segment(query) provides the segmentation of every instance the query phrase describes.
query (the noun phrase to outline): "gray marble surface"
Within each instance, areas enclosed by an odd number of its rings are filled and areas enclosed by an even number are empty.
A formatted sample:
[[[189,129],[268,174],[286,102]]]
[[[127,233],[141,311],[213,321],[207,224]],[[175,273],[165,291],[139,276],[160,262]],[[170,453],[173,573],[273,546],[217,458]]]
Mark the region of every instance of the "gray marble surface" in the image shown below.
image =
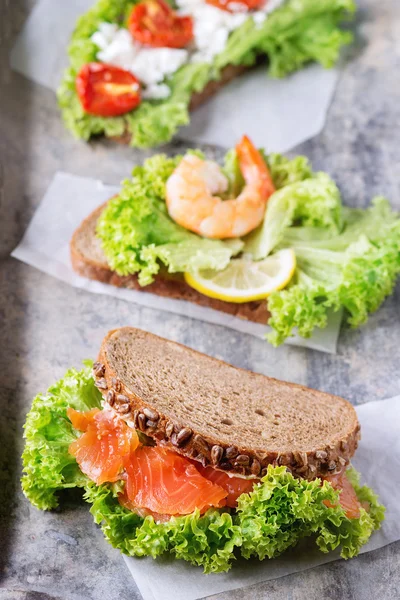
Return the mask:
[[[400,334],[400,287],[366,326],[356,331],[342,330],[337,356],[286,347],[275,350],[262,341],[229,330],[74,289],[8,257],[20,239],[54,173],[60,169],[117,183],[128,174],[134,162],[142,160],[144,154],[100,140],[88,145],[75,141],[63,128],[53,94],[8,71],[8,52],[33,4],[33,0],[0,0],[0,103],[0,332],[0,429],[1,433],[0,472],[0,599],[115,600],[141,598],[118,552],[108,546],[79,497],[67,496],[60,512],[41,513],[31,507],[22,495],[19,485],[23,421],[33,396],[62,375],[67,366],[78,366],[84,357],[94,357],[104,334],[110,328],[128,324],[150,330],[241,366],[345,396],[356,404],[400,394],[399,344]],[[362,207],[374,194],[383,193],[400,209],[400,142],[400,5],[398,0],[360,0],[356,43],[350,52],[323,133],[295,150],[310,156],[315,166],[331,173],[337,180],[348,204]],[[400,598],[400,542],[345,563],[341,561],[244,590],[218,595],[219,600],[268,598],[272,600],[351,599],[363,600]],[[221,155],[221,149],[206,148],[210,155]],[[176,142],[165,149],[174,152],[181,147]]]

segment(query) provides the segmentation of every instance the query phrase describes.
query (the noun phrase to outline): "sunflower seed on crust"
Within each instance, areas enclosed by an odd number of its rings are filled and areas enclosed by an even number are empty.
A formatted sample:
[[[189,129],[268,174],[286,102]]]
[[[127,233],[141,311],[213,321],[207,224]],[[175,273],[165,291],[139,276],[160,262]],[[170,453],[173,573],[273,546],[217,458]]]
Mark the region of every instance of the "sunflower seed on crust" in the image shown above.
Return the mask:
[[[325,460],[328,456],[327,452],[322,450],[317,450],[315,453],[315,455],[316,459],[321,460]]]
[[[104,390],[108,389],[108,386],[106,381],[105,378],[100,378],[95,381],[95,386],[99,389]]]
[[[126,403],[122,402],[118,402],[114,407],[114,408],[119,414],[123,414],[124,415],[130,412],[130,403],[128,402]]]
[[[228,459],[234,459],[238,454],[238,449],[233,446],[231,446],[226,449],[225,454]]]
[[[112,385],[112,386],[118,394],[121,391],[122,387],[122,386],[121,382],[114,377],[113,377],[111,381]]]
[[[178,446],[182,446],[183,445],[189,440],[193,433],[191,429],[187,427],[185,427],[181,429],[177,435],[176,441]]]
[[[250,460],[249,456],[241,454],[237,456],[234,462],[235,462],[235,465],[245,466],[249,465]]]
[[[170,438],[174,432],[174,425],[171,421],[167,422],[165,429],[165,433],[168,438]]]
[[[146,429],[146,417],[143,413],[139,413],[138,418],[137,416],[138,427],[140,431],[144,432]]]
[[[99,362],[95,362],[93,365],[93,373],[95,377],[103,377],[105,373],[105,365]]]
[[[260,463],[257,459],[253,459],[252,464],[251,462],[251,467],[250,469],[252,474],[258,476],[260,472],[261,468],[261,464]]]
[[[116,399],[116,395],[114,390],[109,390],[107,394],[107,400],[108,404],[112,407],[114,404]]]
[[[152,409],[148,407],[144,407],[146,408],[143,408],[143,412],[147,418],[151,420],[152,421],[158,421],[159,417],[159,413],[155,410]]]
[[[129,403],[129,398],[126,396],[122,394],[118,394],[117,397],[117,401],[123,403]]]
[[[193,437],[193,445],[199,452],[205,456],[207,456],[209,451],[209,447],[207,443],[201,435],[197,434]]]
[[[224,452],[222,447],[218,445],[214,445],[211,449],[211,460],[212,464],[217,465],[219,464],[223,456]]]

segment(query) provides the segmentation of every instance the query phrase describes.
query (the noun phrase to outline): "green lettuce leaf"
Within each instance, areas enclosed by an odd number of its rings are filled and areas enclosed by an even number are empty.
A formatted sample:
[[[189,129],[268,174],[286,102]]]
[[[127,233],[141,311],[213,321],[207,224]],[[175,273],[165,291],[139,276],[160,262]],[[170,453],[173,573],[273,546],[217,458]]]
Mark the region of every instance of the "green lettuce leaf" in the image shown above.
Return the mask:
[[[150,556],[154,558],[168,552],[197,566],[202,566],[206,573],[227,571],[239,555],[247,559],[255,557],[261,560],[278,556],[304,538],[314,536],[317,546],[325,553],[340,547],[342,558],[349,558],[355,556],[384,519],[384,508],[370,488],[358,486],[358,475],[352,468],[347,474],[354,484],[359,500],[370,502],[370,511],[360,508],[360,518],[350,520],[338,503],[338,494],[327,481],[321,485],[321,480],[308,481],[294,478],[285,468],[269,466],[267,473],[250,494],[243,494],[239,499],[237,512],[226,512],[210,508],[202,517],[198,511],[184,517],[173,517],[165,523],[156,523],[152,516],[141,519],[119,504],[116,491],[109,485],[96,486],[92,484],[87,486],[86,499],[92,505],[90,510],[109,542],[129,556]],[[332,507],[325,506],[324,501],[329,501]]]
[[[241,552],[245,559],[255,555],[261,560],[267,557],[273,558],[297,543],[299,539],[313,535],[319,548],[325,553],[340,547],[342,558],[349,558],[356,555],[369,538],[373,531],[378,528],[384,517],[384,508],[378,503],[376,495],[365,487],[361,488],[358,484],[358,474],[352,469],[348,471],[350,480],[355,483],[356,494],[360,494],[359,499],[368,499],[371,505],[370,512],[360,508],[360,517],[356,519],[347,518],[343,509],[338,504],[338,494],[328,482],[321,483],[319,479],[311,481],[296,479],[283,467],[269,467],[266,475],[250,494],[243,494],[238,500],[238,518],[243,538]],[[330,505],[337,505],[328,509],[323,502],[329,501]]]
[[[87,487],[85,498],[92,505],[90,510],[96,523],[100,525],[106,538],[112,545],[128,555],[137,557],[150,556],[154,558],[168,552],[195,565],[203,567],[206,572],[216,572],[229,570],[233,556],[232,551],[241,544],[240,528],[234,524],[233,518],[229,513],[216,510],[209,510],[202,517],[198,511],[186,516],[174,517],[164,523],[156,523],[152,517],[141,518],[119,504],[115,490],[109,485],[96,486],[92,484]]]
[[[111,268],[121,275],[138,273],[140,285],[150,284],[163,263],[170,272],[182,272],[210,268],[217,270],[225,268],[232,257],[241,250],[243,244],[239,239],[226,242],[201,238],[175,223],[168,215],[165,200],[165,185],[168,178],[181,160],[180,156],[169,158],[164,155],[157,155],[144,162],[143,166],[135,167],[132,179],[124,182],[119,196],[110,200],[98,221],[97,232],[102,242],[102,246]]]
[[[344,228],[339,234],[334,235],[325,229],[310,227],[292,227],[287,230],[281,242],[281,247],[292,247],[296,253],[297,265],[296,274],[286,289],[272,293],[268,300],[268,305],[271,315],[269,325],[274,329],[268,336],[269,341],[275,345],[282,343],[296,327],[302,337],[309,337],[315,327],[326,327],[328,309],[338,310],[344,306],[347,322],[354,327],[360,326],[367,320],[368,314],[377,310],[387,296],[391,294],[400,271],[400,219],[398,213],[393,213],[387,200],[380,197],[374,199],[369,209],[363,211],[358,209],[345,209],[344,214]]]
[[[96,60],[97,48],[89,39],[101,22],[118,22],[123,26],[126,15],[137,0],[98,0],[95,6],[79,19],[69,47],[70,66],[65,73],[58,91],[58,98],[65,124],[76,137],[86,140],[92,136],[102,133],[109,137],[121,135],[126,132],[132,135],[131,144],[139,148],[152,147],[169,141],[180,127],[189,122],[189,105],[192,94],[203,89],[209,81],[219,80],[221,69],[230,64],[252,66],[260,56],[268,57],[269,73],[275,77],[282,77],[300,68],[310,61],[316,61],[328,68],[336,63],[341,47],[352,40],[351,34],[339,28],[340,24],[356,10],[354,0],[290,0],[271,14],[263,24],[255,24],[251,17],[229,37],[226,47],[210,64],[195,63],[184,65],[166,81],[172,91],[168,99],[143,101],[137,109],[121,117],[101,117],[85,114],[81,106],[75,90],[76,74],[84,63]]]
[[[116,490],[110,485],[88,485],[85,498],[92,505],[90,510],[109,542],[129,556],[150,556],[154,558],[168,552],[197,566],[202,566],[206,573],[227,571],[239,555],[247,559],[255,556],[261,560],[278,556],[304,538],[314,536],[317,546],[325,553],[340,547],[343,559],[355,556],[384,519],[384,509],[371,489],[358,484],[358,475],[352,468],[348,472],[348,477],[354,484],[359,500],[370,502],[370,510],[360,509],[360,518],[349,520],[338,503],[338,494],[327,481],[322,484],[320,480],[308,481],[294,478],[284,467],[269,467],[267,474],[250,494],[243,494],[239,499],[237,511],[232,513],[210,508],[202,517],[198,511],[184,517],[173,517],[165,523],[156,523],[152,516],[142,519],[119,504]],[[324,501],[329,501],[332,507],[325,506]]]
[[[267,473],[251,493],[240,496],[237,511],[211,509],[201,516],[197,510],[188,516],[174,517],[164,523],[156,523],[152,517],[142,518],[119,504],[117,495],[123,490],[123,483],[96,485],[81,473],[75,460],[68,452],[69,445],[77,436],[66,414],[68,405],[80,411],[100,406],[100,394],[95,386],[89,365],[81,371],[69,370],[64,378],[50,388],[46,395],[40,395],[35,398],[25,426],[26,447],[23,456],[24,475],[22,482],[24,493],[35,507],[50,510],[58,505],[56,492],[69,487],[83,487],[95,522],[100,525],[108,541],[127,555],[156,557],[168,553],[203,568],[206,573],[227,571],[238,556],[248,558],[255,556],[260,559],[276,557],[305,537],[313,536],[323,553],[340,547],[342,557],[348,558],[357,554],[374,530],[378,529],[384,517],[384,510],[371,488],[359,486],[357,473],[353,470],[346,472],[361,502],[367,501],[370,505],[369,513],[362,508],[358,519],[348,519],[338,503],[338,494],[326,481],[322,486],[320,480],[308,481],[294,478],[284,467],[268,467]],[[324,501],[329,501],[331,507],[325,506]]]
[[[57,491],[67,488],[82,487],[86,485],[88,480],[81,472],[74,458],[68,452],[68,447],[76,438],[76,433],[65,412],[69,406],[77,410],[86,411],[100,406],[101,394],[94,385],[91,370],[91,362],[87,361],[87,367],[81,371],[71,369],[65,374],[64,378],[49,388],[47,394],[39,394],[33,401],[31,409],[28,414],[24,428],[25,447],[22,458],[23,468],[22,488],[26,496],[35,507],[42,509],[50,509],[58,506]]]
[[[327,174],[321,172],[305,179],[286,185],[274,193],[269,199],[264,220],[260,227],[246,237],[244,252],[251,254],[254,260],[264,259],[281,241],[286,229],[296,222],[301,225],[323,228],[327,231],[339,232],[342,227],[342,206],[340,194],[337,187]]]

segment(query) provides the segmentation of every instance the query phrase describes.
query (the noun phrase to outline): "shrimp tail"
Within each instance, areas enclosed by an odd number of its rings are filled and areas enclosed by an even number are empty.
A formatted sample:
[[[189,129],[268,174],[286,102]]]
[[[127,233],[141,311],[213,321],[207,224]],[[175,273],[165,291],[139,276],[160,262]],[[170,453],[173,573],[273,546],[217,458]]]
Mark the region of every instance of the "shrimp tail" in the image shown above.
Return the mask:
[[[261,196],[267,199],[276,191],[270,172],[261,154],[245,134],[240,141],[235,147],[241,171],[246,183],[251,184],[256,183],[259,187],[259,191]]]

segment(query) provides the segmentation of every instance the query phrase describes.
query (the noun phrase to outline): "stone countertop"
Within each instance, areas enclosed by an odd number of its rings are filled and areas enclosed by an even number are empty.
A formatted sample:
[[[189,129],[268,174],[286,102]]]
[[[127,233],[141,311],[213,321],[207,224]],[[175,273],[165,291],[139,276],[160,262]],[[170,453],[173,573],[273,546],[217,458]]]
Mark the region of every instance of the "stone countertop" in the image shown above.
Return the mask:
[[[1,486],[0,558],[2,565],[0,581],[0,600],[115,600],[141,597],[118,551],[110,547],[94,524],[85,504],[68,495],[60,512],[42,513],[32,508],[22,495],[19,485],[23,421],[33,396],[60,377],[68,366],[78,366],[84,357],[94,357],[105,331],[123,324],[137,326],[188,345],[239,366],[345,396],[355,404],[400,394],[399,344],[400,334],[400,286],[363,328],[353,331],[342,329],[337,356],[288,347],[274,349],[261,340],[218,327],[75,289],[8,257],[20,239],[56,170],[97,177],[115,185],[130,172],[133,163],[142,161],[145,154],[101,140],[87,145],[77,142],[63,128],[53,93],[9,71],[7,58],[13,42],[35,0],[7,0],[0,5],[0,103],[0,250],[1,254],[0,295],[1,348],[0,352]],[[357,40],[347,59],[323,133],[295,150],[308,155],[317,169],[325,169],[336,179],[348,204],[362,207],[375,194],[385,194],[400,209],[400,147],[398,142],[400,122],[400,5],[397,0],[360,0],[357,28]],[[355,599],[363,600],[400,598],[400,542],[347,562],[340,561],[243,590],[218,595],[219,600],[268,598],[272,600]],[[222,149],[206,147],[209,156],[221,156]],[[175,152],[183,147],[176,142],[165,149]]]

